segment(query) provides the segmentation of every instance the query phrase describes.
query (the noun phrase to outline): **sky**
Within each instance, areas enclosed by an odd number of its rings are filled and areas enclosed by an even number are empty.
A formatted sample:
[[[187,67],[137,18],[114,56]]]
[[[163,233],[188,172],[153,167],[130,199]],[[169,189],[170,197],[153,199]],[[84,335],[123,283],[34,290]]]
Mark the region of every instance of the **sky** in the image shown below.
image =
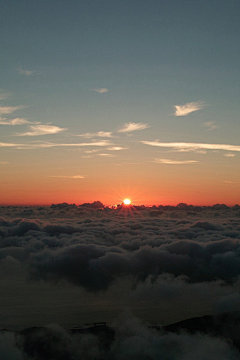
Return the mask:
[[[239,80],[240,34],[239,14],[240,5],[238,0],[189,1],[137,0],[68,0],[16,1],[1,1],[0,116],[0,138],[1,204],[46,204],[66,202],[79,204],[99,200],[108,206],[121,202],[126,197],[136,204],[154,205],[165,204],[175,205],[181,202],[197,205],[211,205],[217,203],[232,205],[240,202]]]

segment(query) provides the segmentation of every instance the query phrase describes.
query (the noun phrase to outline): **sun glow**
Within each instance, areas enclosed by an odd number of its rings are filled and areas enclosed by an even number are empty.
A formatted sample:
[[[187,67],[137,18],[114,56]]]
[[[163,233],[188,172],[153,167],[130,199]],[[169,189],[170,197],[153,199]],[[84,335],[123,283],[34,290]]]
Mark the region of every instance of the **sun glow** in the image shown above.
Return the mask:
[[[125,205],[130,205],[131,204],[131,200],[129,199],[124,199],[123,202]]]

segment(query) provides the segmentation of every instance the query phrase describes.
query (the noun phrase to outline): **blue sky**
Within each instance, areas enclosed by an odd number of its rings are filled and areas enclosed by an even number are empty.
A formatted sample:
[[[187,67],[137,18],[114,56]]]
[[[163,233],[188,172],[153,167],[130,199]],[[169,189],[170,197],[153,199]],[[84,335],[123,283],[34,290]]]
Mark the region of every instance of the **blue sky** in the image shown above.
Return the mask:
[[[181,177],[183,172],[199,174],[205,170],[209,179],[219,178],[223,187],[226,181],[236,187],[226,191],[223,201],[231,195],[231,202],[238,201],[239,151],[216,149],[200,149],[193,146],[188,153],[184,147],[169,147],[169,143],[214,144],[239,145],[239,70],[240,46],[239,1],[206,0],[130,1],[105,0],[55,1],[10,1],[1,1],[1,59],[0,95],[1,101],[0,141],[2,145],[0,160],[6,181],[21,178],[21,169],[27,170],[30,178],[35,174],[39,178],[47,168],[47,176],[57,177],[82,175],[84,179],[102,179],[105,173],[106,179],[119,173],[111,168],[129,163],[139,165],[130,175],[139,180],[142,167],[155,179],[161,180],[163,170],[168,182],[172,175]],[[72,164],[73,150],[70,146],[64,148],[64,155],[61,144],[86,143],[106,141],[113,145],[80,146]],[[152,142],[157,140],[161,143],[168,143],[166,147],[149,146],[141,141]],[[35,149],[38,144],[54,143],[54,148]],[[30,170],[37,160],[38,168]],[[97,170],[97,165],[102,166],[103,173]],[[19,187],[18,192],[24,193],[24,189]],[[110,150],[117,146],[120,151]],[[206,185],[202,182],[202,192]],[[35,190],[39,189],[35,182]]]

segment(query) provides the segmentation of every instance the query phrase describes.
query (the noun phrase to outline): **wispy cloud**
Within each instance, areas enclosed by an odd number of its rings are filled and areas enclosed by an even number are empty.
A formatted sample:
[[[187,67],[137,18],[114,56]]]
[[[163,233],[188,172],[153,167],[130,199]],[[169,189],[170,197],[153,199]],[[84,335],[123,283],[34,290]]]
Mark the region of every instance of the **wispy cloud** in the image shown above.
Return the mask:
[[[10,163],[6,161],[0,161],[0,165],[5,165]]]
[[[232,153],[228,153],[223,156],[230,157],[235,157],[236,154]]]
[[[104,147],[112,145],[114,145],[107,140],[103,140],[103,141],[84,143],[67,143],[69,144],[63,143],[53,143],[49,142],[37,143],[6,143],[0,142],[0,147],[12,147],[18,149],[39,149],[43,148],[60,147],[86,147],[97,146]]]
[[[28,124],[32,123],[27,120],[23,118],[16,118],[8,120],[5,118],[1,118],[0,116],[0,125],[9,125],[13,126],[18,125]]]
[[[34,126],[30,126],[31,131],[30,132],[22,133],[18,134],[18,136],[37,136],[51,134],[56,134],[61,132],[67,130],[67,128],[61,128],[57,126],[47,125],[32,125]]]
[[[112,137],[112,132],[108,132],[100,131],[96,133],[88,133],[77,135],[78,136],[86,138],[102,137],[108,137],[108,138]]]
[[[164,164],[176,165],[185,164],[196,163],[199,161],[191,160],[182,161],[167,159],[155,159],[154,162]]]
[[[85,177],[86,176],[78,175],[74,175],[70,176],[66,175],[53,175],[49,177],[60,178],[64,178],[79,179],[84,179]]]
[[[193,112],[200,110],[204,107],[204,103],[200,101],[196,101],[198,102],[193,102],[187,103],[184,105],[175,105],[175,116],[185,116]]]
[[[129,149],[127,148],[120,147],[114,146],[116,147],[110,147],[106,150],[115,151],[119,151]]]
[[[20,75],[24,75],[29,76],[33,75],[35,72],[36,71],[24,70],[20,68],[17,69],[17,70]]]
[[[98,152],[101,150],[94,149],[92,150],[87,150],[84,152],[90,154]]]
[[[149,127],[149,125],[148,124],[140,123],[133,123],[129,122],[131,123],[125,123],[123,128],[117,131],[120,132],[124,133],[126,132],[130,132],[134,131],[143,130]]]
[[[100,88],[96,89],[93,89],[93,91],[95,91],[101,94],[106,93],[109,91],[107,88]]]
[[[10,114],[18,110],[26,108],[26,106],[0,106],[0,117],[3,114]]]
[[[9,97],[9,94],[7,93],[1,93],[0,96],[0,100],[4,100]]]
[[[199,149],[214,150],[235,151],[240,152],[240,147],[239,145],[219,144],[213,144],[195,143],[175,142],[163,143],[156,140],[157,141],[139,141],[142,143],[146,145],[158,147],[164,147],[178,149],[190,149],[195,150]]]
[[[207,128],[207,131],[211,131],[217,128],[217,125],[216,127],[215,122],[205,122],[204,124],[203,122],[203,127]]]
[[[96,154],[99,156],[106,157],[114,157],[116,156],[111,154],[105,153]]]

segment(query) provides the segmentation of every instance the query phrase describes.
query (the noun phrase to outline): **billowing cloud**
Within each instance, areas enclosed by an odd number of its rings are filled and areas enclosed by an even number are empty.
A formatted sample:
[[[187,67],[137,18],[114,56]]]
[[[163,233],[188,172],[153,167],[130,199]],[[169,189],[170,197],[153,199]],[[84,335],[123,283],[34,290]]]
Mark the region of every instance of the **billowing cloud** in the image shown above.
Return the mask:
[[[112,132],[108,132],[100,131],[96,133],[87,133],[78,135],[76,136],[80,136],[86,138],[102,137],[108,137],[108,138],[112,137]]]
[[[203,149],[206,150],[218,150],[231,151],[235,151],[239,152],[240,150],[240,146],[238,145],[220,144],[216,144],[196,143],[176,142],[167,142],[169,143],[160,142],[157,140],[153,141],[139,141],[142,143],[146,145],[158,147],[162,147],[171,148],[178,150],[178,149],[195,150]]]
[[[221,317],[208,317],[208,320],[205,333],[202,331],[194,331],[198,324],[204,323],[204,319],[193,319],[189,328],[192,332],[183,331],[174,331],[174,326],[168,328],[172,329],[167,331],[167,327],[160,330],[143,324],[141,320],[133,316],[130,311],[125,311],[115,320],[112,326],[98,325],[83,329],[79,329],[67,330],[56,324],[52,324],[41,327],[33,327],[16,332],[3,330],[0,334],[0,351],[2,359],[20,360],[25,359],[68,359],[99,360],[103,359],[122,360],[129,360],[133,359],[150,360],[156,359],[167,360],[187,360],[191,359],[198,360],[239,360],[239,352],[238,347],[239,335],[239,324],[237,323],[238,317],[230,317],[221,322]]]
[[[33,125],[31,126],[30,127],[31,131],[29,132],[18,134],[18,136],[34,136],[47,135],[56,134],[61,132],[67,130],[66,128],[61,128],[57,126],[47,125]]]
[[[187,103],[184,105],[175,105],[175,116],[185,116],[193,112],[200,110],[204,107],[204,103],[200,101],[196,101],[198,102],[193,102]]]
[[[207,122],[203,123],[203,127],[207,128],[208,131],[211,131],[217,128],[217,127],[214,121],[210,121],[212,122]]]
[[[148,124],[140,123],[133,123],[129,122],[131,123],[125,123],[123,128],[117,131],[120,132],[125,133],[126,131],[126,133],[134,131],[143,130],[149,127],[149,125]]]
[[[154,162],[164,164],[176,164],[174,165],[187,164],[196,163],[199,161],[191,160],[185,160],[181,161],[168,159],[155,159]]]
[[[20,75],[32,76],[30,75],[32,75],[36,72],[34,71],[28,70],[24,70],[20,68],[18,69],[17,70]]]
[[[100,88],[96,89],[93,89],[93,91],[95,91],[101,94],[106,93],[109,91],[107,88]]]

